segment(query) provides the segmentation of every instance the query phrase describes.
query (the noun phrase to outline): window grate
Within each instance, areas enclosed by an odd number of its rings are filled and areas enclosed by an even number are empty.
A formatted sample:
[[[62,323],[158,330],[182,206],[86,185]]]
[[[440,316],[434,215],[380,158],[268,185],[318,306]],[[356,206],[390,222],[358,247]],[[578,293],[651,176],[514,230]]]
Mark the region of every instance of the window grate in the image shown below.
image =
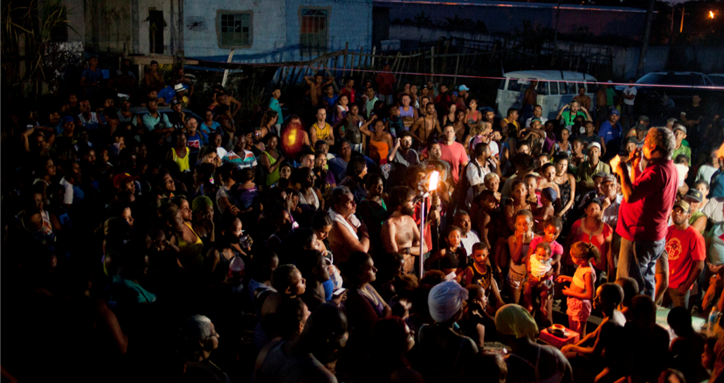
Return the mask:
[[[301,15],[300,38],[300,49],[302,54],[321,54],[327,50],[328,20],[329,15],[328,10],[322,9],[301,9]]]
[[[221,14],[220,19],[220,42],[222,47],[231,48],[236,47],[251,46],[251,14],[247,13],[235,13],[233,14]]]

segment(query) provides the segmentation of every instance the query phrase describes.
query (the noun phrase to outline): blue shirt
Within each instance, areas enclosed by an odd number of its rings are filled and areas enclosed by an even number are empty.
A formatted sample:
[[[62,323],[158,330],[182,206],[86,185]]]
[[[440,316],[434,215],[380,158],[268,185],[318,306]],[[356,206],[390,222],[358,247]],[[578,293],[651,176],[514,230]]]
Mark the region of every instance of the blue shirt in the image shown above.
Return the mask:
[[[158,117],[154,118],[150,113],[145,113],[147,114],[142,115],[141,119],[144,125],[149,132],[154,130],[157,126],[162,129],[164,128],[168,128],[172,126],[166,114],[158,113]]]
[[[218,122],[214,121],[213,120],[211,128],[206,123],[202,123],[200,126],[200,130],[205,133],[208,134],[215,133],[219,133],[223,135],[223,129],[220,129],[220,125]]]
[[[163,98],[166,103],[166,104],[170,104],[170,101],[176,96],[176,92],[174,90],[171,86],[167,86],[160,91],[158,92],[157,97],[159,98]]]
[[[598,135],[603,138],[605,144],[607,144],[612,140],[618,139],[622,137],[622,126],[617,122],[615,127],[612,127],[610,121],[607,120],[601,124],[601,126]]]
[[[720,198],[724,197],[724,174],[721,170],[717,170],[712,176],[711,181],[711,190],[709,198]]]
[[[94,72],[89,67],[83,70],[81,77],[86,79],[85,84],[91,84],[98,85],[103,78],[103,74],[101,69],[97,67]],[[96,93],[100,93],[100,88],[86,87],[85,90],[87,94]]]
[[[276,98],[272,97],[269,104],[269,108],[274,111],[277,112],[279,118],[277,122],[279,124],[283,123],[283,117],[281,107],[279,102]]]

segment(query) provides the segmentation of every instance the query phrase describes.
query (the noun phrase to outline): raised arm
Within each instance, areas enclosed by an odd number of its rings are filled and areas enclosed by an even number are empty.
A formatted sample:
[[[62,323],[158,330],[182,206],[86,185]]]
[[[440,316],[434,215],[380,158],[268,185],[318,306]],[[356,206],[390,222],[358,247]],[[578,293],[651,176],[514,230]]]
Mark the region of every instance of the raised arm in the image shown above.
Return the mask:
[[[376,114],[375,116],[374,114],[370,119],[361,126],[359,130],[364,134],[367,136],[372,136],[373,133],[369,130],[369,125],[373,123],[377,118]]]

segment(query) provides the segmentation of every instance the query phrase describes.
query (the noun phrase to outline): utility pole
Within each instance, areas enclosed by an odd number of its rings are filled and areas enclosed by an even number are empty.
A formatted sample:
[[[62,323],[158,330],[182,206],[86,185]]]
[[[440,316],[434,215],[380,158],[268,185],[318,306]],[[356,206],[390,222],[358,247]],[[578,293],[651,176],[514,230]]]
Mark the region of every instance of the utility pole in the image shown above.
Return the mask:
[[[644,36],[640,53],[639,61],[637,69],[637,77],[642,76],[644,71],[646,61],[646,57],[650,38],[653,15],[654,6],[656,0],[650,0],[646,18]]]
[[[559,23],[560,15],[560,9],[562,0],[558,0],[557,6],[556,19],[554,38],[554,49],[551,60],[551,66],[555,66],[558,50],[557,39]]]

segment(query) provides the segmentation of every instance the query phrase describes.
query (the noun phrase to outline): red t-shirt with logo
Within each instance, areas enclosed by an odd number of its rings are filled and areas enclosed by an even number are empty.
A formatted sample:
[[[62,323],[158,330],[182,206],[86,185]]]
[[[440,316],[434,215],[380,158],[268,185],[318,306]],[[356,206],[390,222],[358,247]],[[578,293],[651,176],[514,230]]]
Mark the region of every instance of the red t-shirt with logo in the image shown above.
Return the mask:
[[[677,288],[686,281],[695,262],[700,261],[704,261],[706,257],[706,247],[704,239],[697,230],[690,226],[685,230],[680,230],[673,226],[669,226],[666,236],[666,250],[668,254],[669,270],[669,288]]]
[[[624,199],[621,203],[616,231],[621,237],[631,241],[656,241],[664,239],[666,236],[669,217],[675,202],[678,184],[678,173],[672,160],[652,160],[643,172],[637,175],[632,186],[633,191],[628,200]]]

